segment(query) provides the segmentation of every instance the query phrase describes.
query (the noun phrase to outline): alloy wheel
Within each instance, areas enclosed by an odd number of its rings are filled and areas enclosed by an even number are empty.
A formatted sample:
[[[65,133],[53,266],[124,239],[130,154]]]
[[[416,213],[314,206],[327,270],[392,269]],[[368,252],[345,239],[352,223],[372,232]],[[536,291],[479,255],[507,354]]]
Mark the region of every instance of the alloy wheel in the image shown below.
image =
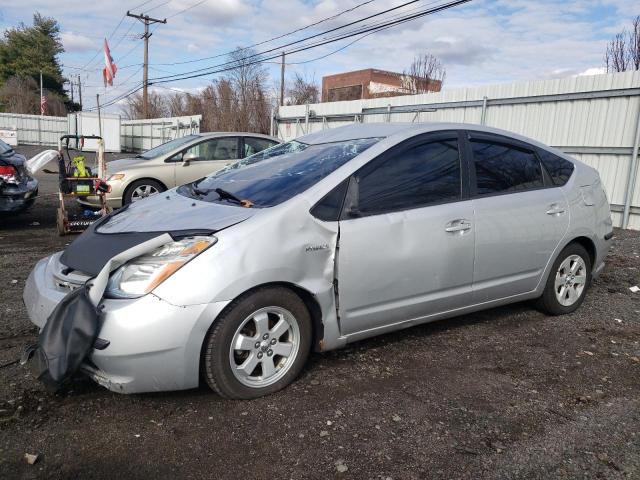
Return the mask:
[[[135,202],[143,199],[152,195],[159,193],[155,187],[151,185],[141,185],[133,190],[131,198],[131,202]]]
[[[580,299],[586,286],[587,278],[587,274],[585,261],[578,255],[569,255],[560,265],[555,278],[555,291],[556,297],[559,303],[566,307],[573,305]]]
[[[234,334],[229,353],[229,359],[232,372],[238,381],[247,386],[255,388],[261,388],[271,385],[284,376],[293,364],[296,358],[300,344],[300,331],[297,319],[288,311],[280,307],[271,306],[260,309],[248,316],[241,324]]]

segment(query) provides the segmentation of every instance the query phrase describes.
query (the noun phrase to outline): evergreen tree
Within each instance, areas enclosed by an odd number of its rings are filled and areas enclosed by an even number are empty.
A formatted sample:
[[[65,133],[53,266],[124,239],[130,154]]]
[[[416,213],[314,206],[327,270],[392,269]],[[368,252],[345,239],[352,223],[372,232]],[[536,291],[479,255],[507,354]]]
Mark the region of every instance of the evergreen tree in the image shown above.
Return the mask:
[[[27,26],[22,23],[16,28],[10,28],[4,32],[4,38],[0,39],[0,86],[4,85],[10,77],[31,77],[39,84],[40,71],[42,71],[44,88],[50,92],[55,94],[63,101],[68,101],[64,87],[64,79],[58,57],[64,50],[60,37],[60,26],[55,19],[43,16],[36,12],[33,17],[33,26]]]

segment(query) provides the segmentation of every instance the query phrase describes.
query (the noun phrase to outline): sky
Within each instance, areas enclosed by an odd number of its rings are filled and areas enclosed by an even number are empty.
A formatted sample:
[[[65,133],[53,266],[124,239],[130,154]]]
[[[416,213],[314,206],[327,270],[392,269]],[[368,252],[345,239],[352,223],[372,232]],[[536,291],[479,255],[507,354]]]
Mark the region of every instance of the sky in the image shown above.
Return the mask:
[[[366,68],[375,68],[401,72],[408,68],[415,55],[427,52],[437,56],[446,67],[445,89],[478,85],[602,73],[606,44],[613,35],[631,24],[633,17],[640,14],[639,0],[508,0],[474,0],[467,4],[428,16],[367,36],[348,46],[355,38],[287,56],[287,78],[296,72],[319,83],[324,75]],[[97,92],[105,102],[136,87],[142,80],[143,41],[139,39],[144,28],[141,22],[125,16],[127,10],[167,20],[167,24],[151,26],[149,79],[220,64],[230,50],[255,44],[309,25],[361,4],[364,0],[118,0],[88,2],[84,0],[0,0],[0,30],[31,23],[34,12],[55,18],[61,24],[61,36],[65,51],[61,57],[66,77],[82,77],[84,106],[93,107]],[[373,0],[351,11],[294,34],[256,47],[259,51],[277,47],[300,38],[327,30],[401,4],[407,1]],[[104,88],[101,73],[104,59],[101,50],[104,38],[108,38],[113,58],[118,68],[113,87]],[[194,91],[208,85],[214,76],[203,77],[164,84],[173,89]],[[444,3],[444,0],[421,0],[387,15],[394,15]],[[279,80],[279,65],[269,62],[270,86],[275,93]],[[117,112],[119,107],[115,105],[109,110]]]

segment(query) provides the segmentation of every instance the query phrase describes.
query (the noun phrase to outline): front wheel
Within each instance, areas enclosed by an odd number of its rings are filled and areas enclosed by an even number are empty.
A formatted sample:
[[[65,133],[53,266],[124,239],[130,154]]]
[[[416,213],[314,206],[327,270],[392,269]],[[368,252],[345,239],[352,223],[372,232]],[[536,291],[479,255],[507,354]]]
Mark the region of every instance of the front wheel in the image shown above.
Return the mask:
[[[300,373],[309,354],[312,336],[312,329],[310,315],[303,301],[289,289],[277,287],[264,287],[234,301],[213,325],[205,341],[203,360],[203,373],[209,387],[225,398],[250,399],[276,392],[291,383]]]
[[[138,180],[134,182],[129,186],[127,188],[123,197],[123,206],[128,204],[133,203],[166,190],[164,186],[160,182],[150,179],[144,179],[142,180]]]
[[[543,295],[537,301],[537,305],[541,310],[550,315],[558,315],[567,314],[577,310],[582,303],[588,287],[591,281],[591,260],[585,248],[580,244],[572,243],[563,250],[555,261],[546,284]]]

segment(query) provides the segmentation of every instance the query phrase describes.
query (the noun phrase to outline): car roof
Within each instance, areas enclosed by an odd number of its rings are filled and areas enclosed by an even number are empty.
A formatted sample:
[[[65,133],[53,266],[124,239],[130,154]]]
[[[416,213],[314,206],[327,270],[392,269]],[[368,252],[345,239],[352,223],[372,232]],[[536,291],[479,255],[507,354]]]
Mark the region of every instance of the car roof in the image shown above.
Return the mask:
[[[549,146],[545,145],[538,141],[508,131],[476,124],[443,122],[425,122],[423,123],[372,123],[356,124],[324,130],[299,137],[295,140],[310,144],[318,144],[345,141],[366,138],[385,138],[397,135],[406,136],[409,132],[414,135],[443,130],[466,130],[501,135],[525,142],[545,149],[552,150]]]
[[[194,135],[198,135],[201,137],[220,137],[233,136],[254,137],[267,139],[279,142],[281,142],[281,140],[275,137],[263,134],[258,133],[244,132],[202,132]]]

